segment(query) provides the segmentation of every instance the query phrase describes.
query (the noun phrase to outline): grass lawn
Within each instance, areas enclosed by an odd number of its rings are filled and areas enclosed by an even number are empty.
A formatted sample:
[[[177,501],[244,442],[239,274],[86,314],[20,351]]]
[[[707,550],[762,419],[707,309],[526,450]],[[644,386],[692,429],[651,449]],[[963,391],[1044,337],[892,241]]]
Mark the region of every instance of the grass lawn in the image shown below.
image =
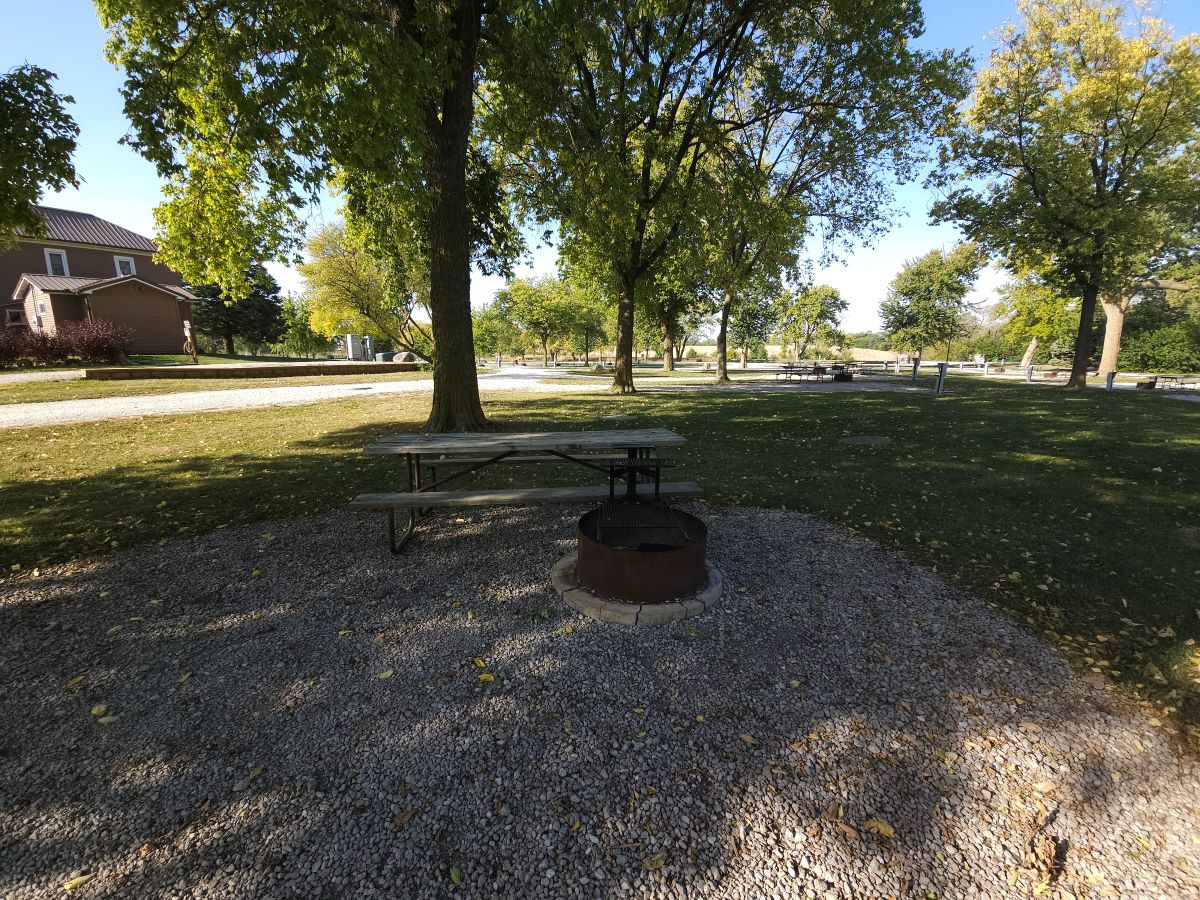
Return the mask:
[[[1200,722],[1200,407],[1144,394],[1066,391],[956,378],[947,397],[899,393],[686,393],[511,395],[488,403],[489,416],[505,430],[605,427],[600,415],[633,414],[631,425],[676,428],[692,442],[669,455],[680,463],[670,477],[697,479],[713,500],[803,510],[868,534],[1029,622],[1071,653],[1074,659],[1160,705],[1162,721]],[[395,460],[362,457],[359,449],[382,432],[419,428],[427,412],[428,395],[396,395],[311,405],[128,420],[0,432],[0,564],[23,570],[132,545],[267,518],[286,517],[342,506],[358,492],[398,487],[403,467]],[[535,477],[578,478],[560,467],[513,467],[488,474],[511,484]],[[843,446],[841,437],[867,434],[891,437],[884,446]],[[364,516],[364,536],[383,541],[382,517]]]
[[[179,379],[83,380],[25,382],[0,385],[0,405],[20,403],[127,396],[137,396],[211,390],[252,389],[274,387],[292,387],[310,385],[347,384],[432,379],[432,372],[400,372],[375,374],[277,377],[273,378],[183,378]]]

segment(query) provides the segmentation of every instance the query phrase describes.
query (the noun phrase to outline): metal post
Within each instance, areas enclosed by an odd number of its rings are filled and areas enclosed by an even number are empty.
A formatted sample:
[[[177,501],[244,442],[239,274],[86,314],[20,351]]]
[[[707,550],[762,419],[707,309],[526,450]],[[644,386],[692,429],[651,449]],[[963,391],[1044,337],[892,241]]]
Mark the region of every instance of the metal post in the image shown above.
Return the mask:
[[[944,393],[944,384],[948,366],[948,364],[944,362],[940,362],[937,364],[938,370],[938,375],[935,390],[935,395],[940,395]]]
[[[989,362],[985,360],[983,373],[985,377],[989,375],[990,366]]]
[[[1028,383],[1032,383],[1034,370],[1034,366],[1031,365],[1026,368],[1026,376],[1025,381]]]
[[[1116,375],[1116,371],[1112,371],[1107,373],[1106,380],[1106,390],[1111,392],[1114,388],[1114,382]]]

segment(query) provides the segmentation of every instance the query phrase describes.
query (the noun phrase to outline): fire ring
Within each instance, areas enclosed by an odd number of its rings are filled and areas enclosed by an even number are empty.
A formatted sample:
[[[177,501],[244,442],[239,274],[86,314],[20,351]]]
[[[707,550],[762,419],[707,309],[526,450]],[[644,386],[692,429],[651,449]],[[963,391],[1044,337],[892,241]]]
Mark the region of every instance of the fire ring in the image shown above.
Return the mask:
[[[706,582],[695,595],[678,600],[653,603],[628,602],[599,595],[583,585],[577,576],[577,553],[571,553],[559,561],[552,570],[551,579],[557,592],[569,606],[593,619],[627,625],[646,625],[661,624],[695,616],[713,607],[721,598],[723,586],[721,572],[710,563],[705,563]]]

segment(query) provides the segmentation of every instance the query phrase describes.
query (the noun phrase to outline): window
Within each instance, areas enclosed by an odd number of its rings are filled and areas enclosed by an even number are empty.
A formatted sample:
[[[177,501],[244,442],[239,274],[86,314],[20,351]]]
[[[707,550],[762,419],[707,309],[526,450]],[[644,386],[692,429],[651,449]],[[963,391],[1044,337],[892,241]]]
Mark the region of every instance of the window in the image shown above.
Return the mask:
[[[46,261],[47,270],[47,274],[57,276],[69,276],[69,269],[65,250],[45,248],[44,252]]]
[[[114,256],[116,271],[118,276],[129,276],[136,275],[135,261],[134,258],[125,256]]]
[[[46,315],[47,311],[45,301],[37,301],[37,313],[40,315]]]
[[[20,324],[23,320],[23,314],[21,310],[17,309],[9,309],[5,311],[6,315],[5,320],[5,325]]]

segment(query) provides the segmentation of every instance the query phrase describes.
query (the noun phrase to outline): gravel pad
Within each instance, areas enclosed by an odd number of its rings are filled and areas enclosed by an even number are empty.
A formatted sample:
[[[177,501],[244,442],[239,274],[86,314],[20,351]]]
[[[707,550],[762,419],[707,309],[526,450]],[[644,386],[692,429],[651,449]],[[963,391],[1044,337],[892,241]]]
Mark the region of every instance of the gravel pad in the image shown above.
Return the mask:
[[[689,506],[710,523],[710,554],[725,576],[726,598],[710,613],[670,625],[635,629],[592,621],[564,607],[549,584],[548,571],[571,547],[576,510],[504,510],[436,515],[400,558],[386,552],[382,516],[340,513],[219,532],[0,583],[0,897],[93,897],[1027,897],[1200,897],[1200,784],[1194,764],[1176,757],[1155,728],[1093,680],[1080,677],[1045,643],[929,573],[846,531],[801,514]]]

